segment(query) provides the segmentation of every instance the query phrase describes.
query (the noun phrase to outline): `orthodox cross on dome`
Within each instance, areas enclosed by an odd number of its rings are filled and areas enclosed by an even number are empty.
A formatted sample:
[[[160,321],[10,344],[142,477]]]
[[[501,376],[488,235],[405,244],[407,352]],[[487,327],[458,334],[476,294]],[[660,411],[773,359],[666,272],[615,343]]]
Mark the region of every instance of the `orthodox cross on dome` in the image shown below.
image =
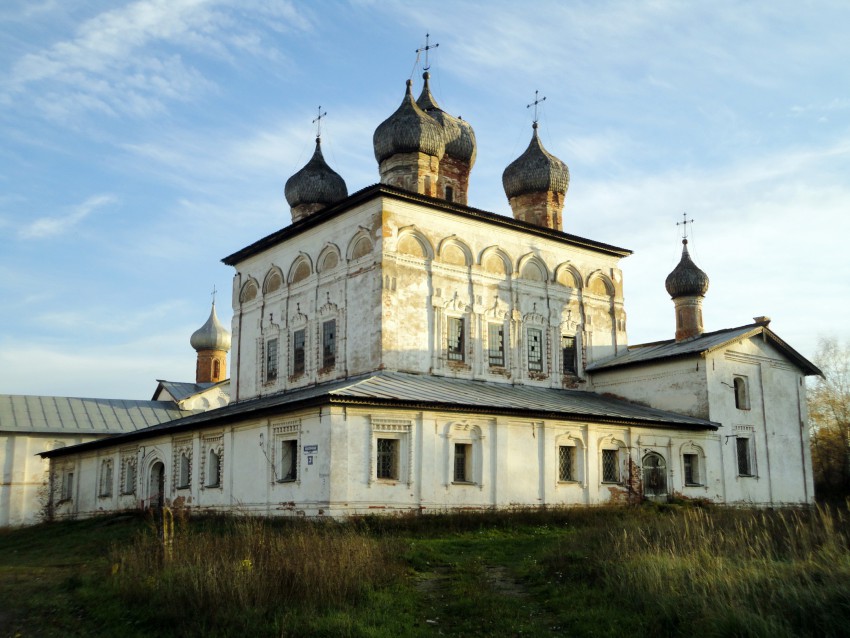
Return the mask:
[[[534,115],[533,124],[536,126],[538,122],[538,105],[547,99],[546,97],[538,98],[539,92],[538,90],[535,90],[535,100],[531,103],[527,105],[527,109],[528,108],[534,107]]]
[[[695,220],[691,219],[689,220],[687,217],[687,213],[683,211],[683,221],[675,223],[678,226],[683,226],[682,233],[682,238],[684,243],[687,243],[688,231],[688,224],[693,224]]]
[[[322,108],[320,105],[318,108],[318,114],[316,118],[312,120],[312,124],[313,123],[317,125],[317,138],[321,138],[321,121],[326,115],[327,117],[327,112],[322,112]]]
[[[214,306],[215,302],[215,298],[217,291],[217,290],[214,284],[211,294],[212,298],[212,303]]]
[[[422,51],[426,52],[425,53],[425,64],[422,70],[426,71],[430,69],[429,60],[429,50],[437,48],[439,45],[439,43],[429,44],[430,33],[426,33],[426,46],[416,49],[417,57],[417,62]]]

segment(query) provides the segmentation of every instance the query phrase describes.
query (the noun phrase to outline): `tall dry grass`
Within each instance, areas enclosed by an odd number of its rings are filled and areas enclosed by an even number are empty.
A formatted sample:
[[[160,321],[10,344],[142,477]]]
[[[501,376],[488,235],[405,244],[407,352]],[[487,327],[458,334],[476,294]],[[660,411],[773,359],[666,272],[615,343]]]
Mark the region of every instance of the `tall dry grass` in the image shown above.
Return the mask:
[[[850,519],[847,508],[835,509],[820,507],[813,510],[756,511],[719,508],[685,510],[608,533],[609,552],[601,566],[607,585],[633,604],[645,610],[657,631],[683,633],[698,631],[700,635],[783,636],[845,636],[850,629]]]
[[[333,523],[285,522],[246,517],[209,520],[201,528],[178,522],[169,559],[154,528],[137,537],[133,543],[112,548],[113,582],[125,599],[148,605],[164,625],[176,628],[190,625],[201,633],[227,634],[251,625],[260,617],[266,622],[290,613],[354,603],[369,590],[396,579],[400,573],[396,550],[388,540],[372,538],[351,528]]]

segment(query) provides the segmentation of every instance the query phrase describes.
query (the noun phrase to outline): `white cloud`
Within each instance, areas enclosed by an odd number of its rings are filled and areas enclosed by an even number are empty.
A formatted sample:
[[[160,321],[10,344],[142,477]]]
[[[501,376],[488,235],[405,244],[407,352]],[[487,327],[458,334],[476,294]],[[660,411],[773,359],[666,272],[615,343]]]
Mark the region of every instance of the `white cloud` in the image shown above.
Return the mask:
[[[90,197],[80,204],[74,206],[69,214],[63,216],[45,217],[39,218],[19,230],[19,237],[26,239],[42,239],[62,234],[74,227],[99,208],[113,204],[118,201],[116,197],[110,194],[101,194]]]

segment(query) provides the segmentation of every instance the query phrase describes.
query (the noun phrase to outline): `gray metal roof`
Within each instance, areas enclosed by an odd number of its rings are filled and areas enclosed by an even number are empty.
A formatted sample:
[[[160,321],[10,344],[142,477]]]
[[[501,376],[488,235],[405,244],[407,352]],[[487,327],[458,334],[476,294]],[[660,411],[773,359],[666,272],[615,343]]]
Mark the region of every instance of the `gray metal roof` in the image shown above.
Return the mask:
[[[113,437],[43,453],[45,457],[61,456],[86,449],[94,449],[164,434],[171,434],[253,418],[280,414],[313,405],[339,404],[484,413],[530,415],[574,421],[586,421],[696,430],[717,429],[718,423],[656,409],[586,391],[553,389],[395,372],[380,371],[354,378],[322,384],[299,390],[235,402],[223,407]]]
[[[782,340],[763,323],[756,323],[743,326],[706,333],[695,338],[679,342],[670,340],[630,346],[625,353],[603,361],[591,363],[586,370],[591,373],[598,371],[674,358],[692,356],[702,356],[736,341],[760,335],[800,368],[806,375],[820,375],[822,371]]]
[[[158,386],[154,394],[155,398],[164,388],[174,400],[178,402],[195,394],[200,393],[218,384],[212,382],[204,383],[180,382],[176,382],[164,380],[158,380]],[[218,383],[225,383],[225,381]]]
[[[165,401],[146,401],[19,395],[0,395],[0,431],[24,433],[89,434],[114,434],[133,431],[177,419],[191,413],[177,409],[174,403]]]

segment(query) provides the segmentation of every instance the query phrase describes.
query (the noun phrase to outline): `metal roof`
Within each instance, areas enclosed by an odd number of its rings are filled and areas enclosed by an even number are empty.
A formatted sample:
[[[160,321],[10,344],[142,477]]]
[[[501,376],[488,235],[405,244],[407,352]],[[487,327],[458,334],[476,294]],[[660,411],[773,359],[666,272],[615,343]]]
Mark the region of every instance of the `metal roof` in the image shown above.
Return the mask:
[[[133,431],[173,420],[191,414],[180,410],[171,401],[145,401],[22,395],[0,395],[0,431],[24,433],[87,434],[116,434]]]
[[[205,383],[177,382],[162,380],[158,380],[158,386],[153,396],[155,397],[163,390],[167,391],[170,396],[177,402],[196,394],[200,393],[218,384],[211,382]],[[218,382],[219,383],[226,383],[226,381]]]
[[[43,453],[45,457],[60,456],[87,449],[94,449],[164,434],[174,434],[207,427],[214,427],[250,418],[259,418],[317,405],[337,404],[498,414],[524,415],[584,422],[589,421],[655,427],[699,430],[716,429],[719,423],[656,409],[586,391],[542,388],[396,372],[379,371],[358,377],[318,385],[303,389],[235,402],[223,407],[196,414],[141,430]]]
[[[507,216],[494,213],[431,197],[384,184],[376,184],[364,188],[350,195],[345,199],[262,238],[222,259],[226,265],[235,266],[242,261],[271,247],[297,236],[315,226],[344,213],[362,203],[378,197],[388,197],[403,201],[417,203],[446,212],[534,235],[541,236],[569,245],[618,257],[625,257],[632,254],[631,250],[618,247],[529,223]]]
[[[606,360],[590,364],[586,370],[591,373],[598,371],[674,358],[698,355],[703,356],[717,349],[737,341],[760,335],[800,368],[806,375],[820,375],[822,371],[782,340],[763,323],[756,323],[743,326],[706,333],[695,338],[679,342],[671,340],[629,346],[627,352]]]

